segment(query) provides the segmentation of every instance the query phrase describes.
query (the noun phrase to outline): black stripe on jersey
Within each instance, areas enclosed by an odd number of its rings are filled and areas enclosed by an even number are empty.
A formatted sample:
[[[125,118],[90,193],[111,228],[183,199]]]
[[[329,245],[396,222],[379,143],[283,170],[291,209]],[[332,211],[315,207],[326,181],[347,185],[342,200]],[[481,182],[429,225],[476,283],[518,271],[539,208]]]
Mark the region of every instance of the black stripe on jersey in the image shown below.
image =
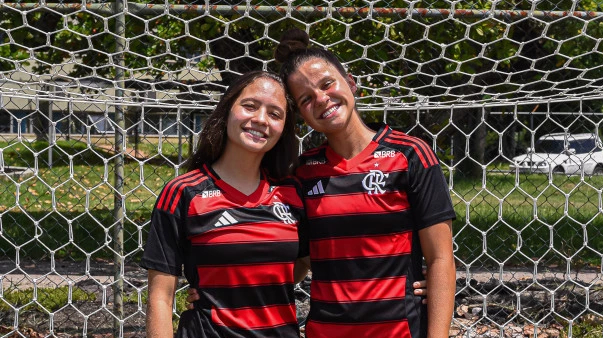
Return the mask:
[[[268,337],[283,338],[295,338],[300,336],[299,330],[299,326],[296,324],[290,324],[274,328],[262,329],[246,330],[231,328],[221,327],[223,328],[218,329],[224,333],[222,337],[253,338],[264,338]]]
[[[275,242],[269,243],[265,242],[255,243],[233,244],[207,245],[192,245],[190,255],[195,255],[198,266],[207,266],[251,264],[260,263],[291,263],[296,259],[299,247],[299,244],[296,240],[291,242]],[[280,261],[274,259],[276,257],[281,257]],[[282,253],[291,253],[289,256]]]
[[[310,304],[310,309],[309,318],[317,322],[344,323],[356,324],[365,323],[376,323],[402,320],[406,318],[406,305],[404,299],[397,299],[393,300],[386,300],[359,302],[343,303],[329,303],[312,300]]]
[[[316,239],[333,238],[335,233],[339,237],[389,234],[401,232],[413,229],[416,225],[411,211],[407,210],[406,211],[378,214],[359,214],[347,216],[338,215],[330,217],[313,218],[309,224],[310,240]]]
[[[313,196],[308,194],[308,192],[312,191],[319,181],[322,181],[321,185],[325,195],[336,195],[355,194],[359,193],[363,194],[367,193],[366,189],[363,186],[363,181],[368,173],[363,171],[362,173],[350,174],[344,176],[328,177],[314,177],[311,179],[303,180],[303,192],[305,198],[320,198],[323,194]],[[382,188],[387,191],[395,191],[404,190],[408,183],[408,176],[407,171],[400,171],[396,172],[389,172],[386,183]]]
[[[411,262],[411,254],[404,254],[404,255],[381,257],[331,260],[312,260],[312,276],[313,280],[322,281],[341,281],[364,280],[380,278],[406,276]]]
[[[196,302],[203,308],[207,308],[213,305],[222,308],[264,307],[265,306],[294,304],[295,300],[293,290],[295,285],[286,283],[287,284],[271,285],[240,286],[231,288],[225,287],[216,288],[204,287],[203,292],[198,293],[205,299]],[[283,290],[288,290],[286,295]]]
[[[240,224],[244,224],[264,222],[281,222],[272,211],[273,206],[259,206],[254,208],[219,209],[214,211],[208,212],[202,215],[195,215],[187,217],[187,237],[203,233],[218,227],[223,228],[223,227],[236,226]],[[300,221],[303,210],[290,205],[289,207],[293,217],[298,221]],[[226,211],[229,215],[227,222],[232,224],[226,224],[220,220]]]

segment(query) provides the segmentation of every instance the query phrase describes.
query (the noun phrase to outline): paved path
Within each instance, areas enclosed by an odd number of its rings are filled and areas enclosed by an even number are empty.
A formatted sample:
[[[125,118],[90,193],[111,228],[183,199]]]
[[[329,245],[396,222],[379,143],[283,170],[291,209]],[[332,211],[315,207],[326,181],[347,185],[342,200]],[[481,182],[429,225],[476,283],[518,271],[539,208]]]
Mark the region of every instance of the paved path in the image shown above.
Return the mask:
[[[24,262],[17,267],[13,261],[0,261],[0,281],[3,289],[18,287],[20,289],[32,288],[34,284],[38,287],[56,287],[82,283],[87,284],[94,283],[105,285],[111,285],[114,279],[115,269],[113,262],[104,261],[100,262],[92,262],[88,265],[84,262],[71,262],[57,261],[53,268],[49,262]],[[544,268],[536,270],[512,268],[504,270],[501,274],[497,271],[475,270],[468,273],[464,271],[457,271],[457,278],[458,282],[484,283],[499,280],[505,283],[511,283],[518,282],[527,283],[544,280],[554,280],[558,283],[565,282],[573,282],[587,286],[592,285],[603,286],[603,274],[601,270],[587,269],[576,272],[567,273],[563,271]],[[125,283],[134,286],[138,286],[146,282],[146,270],[134,265],[129,265],[124,268]],[[466,277],[470,277],[468,282]]]

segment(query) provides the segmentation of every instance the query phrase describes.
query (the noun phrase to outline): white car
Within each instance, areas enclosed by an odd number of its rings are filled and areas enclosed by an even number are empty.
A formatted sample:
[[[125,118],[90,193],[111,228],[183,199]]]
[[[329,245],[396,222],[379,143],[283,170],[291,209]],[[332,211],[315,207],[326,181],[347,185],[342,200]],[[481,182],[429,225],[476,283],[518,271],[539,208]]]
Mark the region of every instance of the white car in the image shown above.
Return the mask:
[[[576,134],[554,133],[556,134],[547,134],[540,137],[535,144],[535,149],[527,148],[527,154],[514,157],[513,162],[510,166],[510,170],[529,173],[551,173],[571,175],[576,174],[580,174],[583,170],[585,175],[603,175],[603,146],[600,138],[595,134],[588,133]]]

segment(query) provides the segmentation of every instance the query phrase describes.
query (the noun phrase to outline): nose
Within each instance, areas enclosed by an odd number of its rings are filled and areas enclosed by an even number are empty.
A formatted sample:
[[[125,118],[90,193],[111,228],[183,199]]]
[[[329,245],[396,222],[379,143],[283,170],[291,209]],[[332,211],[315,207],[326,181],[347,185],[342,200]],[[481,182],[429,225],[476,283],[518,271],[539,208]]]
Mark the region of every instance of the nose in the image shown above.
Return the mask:
[[[318,104],[323,105],[327,103],[330,99],[329,95],[324,91],[320,90],[321,91],[318,91],[316,95]]]
[[[267,122],[267,116],[268,114],[267,109],[262,107],[263,108],[258,109],[252,119],[253,122],[260,124],[266,124]]]

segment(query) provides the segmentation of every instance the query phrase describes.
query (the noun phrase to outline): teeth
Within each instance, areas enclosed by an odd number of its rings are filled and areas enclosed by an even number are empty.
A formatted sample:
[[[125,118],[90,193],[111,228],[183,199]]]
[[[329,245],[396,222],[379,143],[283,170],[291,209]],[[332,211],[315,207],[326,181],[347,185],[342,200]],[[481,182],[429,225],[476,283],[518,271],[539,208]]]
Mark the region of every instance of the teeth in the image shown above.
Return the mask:
[[[332,113],[336,111],[339,106],[335,106],[331,108],[324,113],[322,114],[322,118],[326,118],[332,114]]]
[[[259,137],[263,137],[266,136],[262,133],[258,131],[254,130],[248,130],[248,132],[254,136]]]

